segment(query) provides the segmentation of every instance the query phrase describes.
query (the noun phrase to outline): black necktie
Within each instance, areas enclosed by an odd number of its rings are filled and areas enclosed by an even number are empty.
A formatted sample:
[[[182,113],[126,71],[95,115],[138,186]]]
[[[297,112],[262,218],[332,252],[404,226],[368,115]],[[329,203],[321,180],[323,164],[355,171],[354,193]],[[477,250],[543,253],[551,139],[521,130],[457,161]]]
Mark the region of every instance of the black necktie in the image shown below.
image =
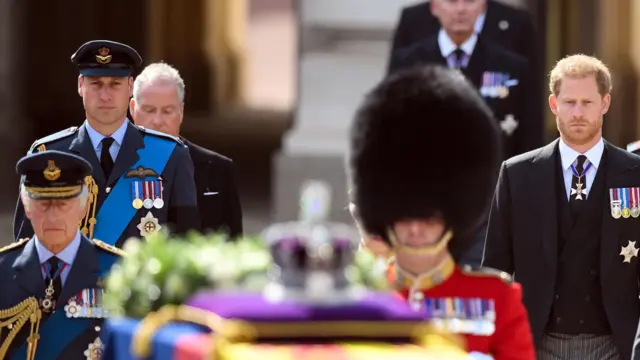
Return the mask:
[[[455,59],[455,67],[458,69],[463,69],[464,67],[464,59],[466,55],[466,54],[462,49],[458,48],[456,48],[453,53],[454,53]]]
[[[59,274],[58,273],[61,263],[61,262],[56,256],[52,256],[47,262],[49,263],[49,272],[46,286],[49,286],[49,282],[53,279],[53,287],[54,291],[53,298],[55,300],[60,296],[62,289],[62,281],[61,270]]]
[[[105,137],[101,142],[102,148],[101,150],[100,163],[106,178],[108,178],[112,170],[114,164],[113,160],[109,151],[110,146],[114,143],[114,139],[110,137]]]
[[[584,166],[587,159],[585,155],[579,155],[576,161],[574,162],[572,172],[573,172],[571,184],[570,199],[570,207],[573,215],[577,215],[582,210],[583,206],[587,199],[587,193],[586,174],[584,174]]]

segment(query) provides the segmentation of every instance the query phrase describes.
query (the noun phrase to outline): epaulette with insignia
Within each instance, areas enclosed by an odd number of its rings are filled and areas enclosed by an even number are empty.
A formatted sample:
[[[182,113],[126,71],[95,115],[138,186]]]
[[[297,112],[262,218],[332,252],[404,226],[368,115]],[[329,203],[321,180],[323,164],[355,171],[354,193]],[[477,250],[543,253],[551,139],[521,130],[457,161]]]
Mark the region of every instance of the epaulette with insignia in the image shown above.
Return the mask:
[[[0,253],[3,253],[20,247],[26,244],[30,239],[31,238],[23,238],[16,242],[14,242],[8,245],[1,248],[0,249]]]
[[[94,239],[93,238],[93,243],[99,248],[111,253],[119,256],[124,257],[126,256],[126,252],[114,246],[108,244],[100,240]]]
[[[635,152],[639,150],[640,148],[640,140],[627,144],[626,149],[627,151],[631,152]]]
[[[480,267],[474,266],[466,265],[461,268],[465,274],[473,276],[478,276],[493,277],[501,279],[504,283],[510,284],[514,282],[512,276],[505,272],[495,269],[487,267]]]
[[[169,139],[175,141],[181,145],[185,145],[183,141],[178,137],[168,134],[154,130],[146,128],[142,126],[136,125],[140,130],[147,134],[153,135]]]
[[[33,150],[38,150],[38,152],[46,150],[45,144],[73,135],[77,132],[78,128],[74,126],[47,136],[37,140],[32,144],[29,150],[29,154],[33,152]]]

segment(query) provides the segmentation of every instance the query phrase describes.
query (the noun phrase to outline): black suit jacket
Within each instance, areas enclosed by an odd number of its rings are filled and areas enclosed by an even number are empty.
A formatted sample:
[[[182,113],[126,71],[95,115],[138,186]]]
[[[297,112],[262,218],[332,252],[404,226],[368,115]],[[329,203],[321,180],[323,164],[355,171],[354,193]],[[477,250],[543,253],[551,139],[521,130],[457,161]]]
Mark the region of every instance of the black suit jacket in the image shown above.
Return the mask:
[[[559,139],[549,145],[508,160],[503,163],[491,209],[484,253],[483,266],[491,267],[513,274],[523,288],[523,301],[528,312],[535,343],[539,344],[552,309],[558,265],[558,224],[557,197],[567,195],[558,193],[557,186],[560,168],[556,160]],[[613,338],[623,359],[629,359],[640,314],[640,301],[638,297],[638,258],[634,257],[630,263],[624,263],[621,248],[638,239],[640,232],[640,218],[613,219],[610,208],[609,188],[627,188],[640,186],[640,157],[605,142],[606,161],[601,165],[604,175],[606,194],[601,204],[603,212],[600,251],[600,282],[604,307],[613,334]]]
[[[492,0],[488,0],[484,24],[480,36],[498,44],[525,57],[530,63],[534,64],[538,62],[535,50],[535,45],[537,41],[532,17],[527,11],[515,8]],[[438,19],[431,13],[431,3],[424,2],[407,7],[402,10],[399,22],[396,28],[393,39],[391,53],[399,49],[404,48],[438,33],[440,26]]]
[[[137,228],[144,216],[150,213],[156,218],[161,226],[169,228],[178,233],[185,233],[191,229],[198,229],[200,225],[198,214],[196,194],[196,188],[193,178],[194,170],[187,147],[179,139],[162,173],[164,206],[160,209],[138,209],[115,245],[121,247],[129,237],[141,237],[141,231]],[[108,195],[107,191],[114,187],[122,175],[131,169],[139,159],[138,151],[145,147],[144,136],[169,136],[138,127],[127,120],[128,126],[110,176],[106,178],[84,124],[78,128],[71,128],[37,141],[34,145],[45,145],[46,149],[53,149],[72,153],[80,156],[92,164],[93,170],[92,175],[98,187],[96,214],[98,212]],[[30,223],[25,215],[22,202],[18,199],[14,219],[14,235],[15,239],[31,237],[34,233]],[[127,199],[121,206],[126,207],[132,207],[131,199]],[[101,224],[96,224],[97,229]]]
[[[468,66],[462,71],[469,80],[478,90],[483,84],[483,76],[485,72],[508,73],[510,79],[518,79],[518,84],[510,89],[510,95],[505,98],[498,98],[484,97],[487,103],[493,111],[497,121],[502,122],[512,114],[519,124],[513,133],[503,131],[504,139],[504,153],[505,159],[539,147],[543,145],[544,119],[538,116],[536,109],[540,108],[536,103],[534,90],[530,85],[532,81],[526,59],[491,42],[479,38],[471,56]],[[390,72],[426,64],[440,64],[447,67],[447,61],[442,55],[438,42],[438,36],[434,35],[427,39],[396,52],[391,61]]]
[[[199,146],[183,138],[182,139],[189,149],[190,156],[194,165],[198,207],[202,226],[200,230],[204,232],[213,231],[224,231],[229,233],[231,237],[236,237],[242,234],[242,210],[234,175],[232,160],[217,153]]]

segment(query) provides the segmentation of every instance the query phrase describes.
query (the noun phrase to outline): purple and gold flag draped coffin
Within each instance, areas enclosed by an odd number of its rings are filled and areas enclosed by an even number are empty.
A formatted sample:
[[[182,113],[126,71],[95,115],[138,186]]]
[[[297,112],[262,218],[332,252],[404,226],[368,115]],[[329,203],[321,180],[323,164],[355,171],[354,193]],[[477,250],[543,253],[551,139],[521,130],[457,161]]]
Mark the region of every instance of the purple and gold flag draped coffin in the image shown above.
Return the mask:
[[[105,360],[115,359],[119,360],[138,359],[132,355],[132,349],[152,360],[191,360],[210,359],[223,360],[256,359],[264,360],[279,359],[370,359],[463,359],[468,358],[459,339],[433,334],[419,337],[423,343],[419,344],[415,337],[426,328],[424,321],[403,302],[391,294],[370,294],[357,301],[336,305],[318,305],[295,302],[269,302],[260,294],[223,294],[212,292],[196,294],[181,310],[190,309],[194,312],[182,320],[211,324],[220,319],[218,331],[213,334],[198,325],[176,322],[160,327],[152,318],[144,319],[143,324],[156,323],[157,328],[150,332],[147,326],[130,319],[110,321],[106,342]]]

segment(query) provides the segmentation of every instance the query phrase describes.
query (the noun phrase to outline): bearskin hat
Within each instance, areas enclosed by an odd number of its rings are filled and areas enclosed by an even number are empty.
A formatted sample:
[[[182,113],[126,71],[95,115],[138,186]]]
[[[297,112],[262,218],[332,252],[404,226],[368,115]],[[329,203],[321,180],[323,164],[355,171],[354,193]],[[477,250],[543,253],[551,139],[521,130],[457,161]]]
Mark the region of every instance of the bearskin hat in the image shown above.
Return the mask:
[[[350,132],[350,152],[348,156],[348,171],[351,184],[351,198],[358,210],[361,226],[370,234],[381,237],[389,243],[387,232],[395,222],[406,219],[441,217],[454,234],[448,249],[456,260],[472,244],[476,231],[485,219],[496,182],[501,156],[501,133],[491,111],[471,84],[457,71],[433,65],[399,72],[383,80],[368,93],[356,113]]]

